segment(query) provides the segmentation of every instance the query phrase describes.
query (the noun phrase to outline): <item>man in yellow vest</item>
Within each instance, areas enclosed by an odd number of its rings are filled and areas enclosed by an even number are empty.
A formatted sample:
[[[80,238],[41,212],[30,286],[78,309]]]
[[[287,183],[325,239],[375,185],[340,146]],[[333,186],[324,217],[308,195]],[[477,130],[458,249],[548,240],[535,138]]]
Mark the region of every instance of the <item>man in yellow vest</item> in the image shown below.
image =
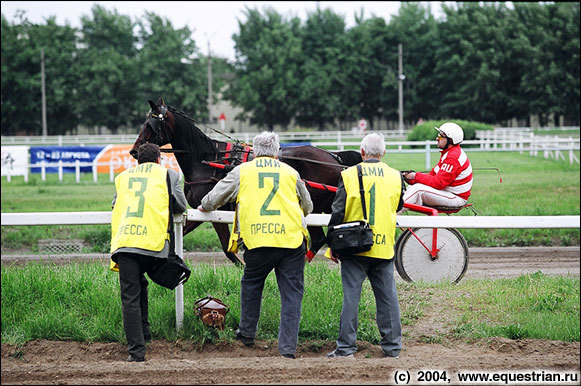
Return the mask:
[[[269,273],[274,269],[281,297],[281,312],[278,341],[279,352],[283,357],[295,358],[304,288],[304,271],[307,233],[305,216],[312,211],[313,205],[309,194],[297,171],[288,165],[278,160],[279,142],[278,135],[272,132],[264,132],[253,139],[254,159],[236,167],[211,190],[202,200],[198,209],[203,212],[211,211],[227,203],[235,201],[237,205],[232,234],[230,240],[230,252],[236,252],[239,245],[244,245],[244,255],[245,265],[241,283],[241,314],[237,337],[247,346],[253,346],[258,326],[264,283]]]
[[[404,184],[400,172],[380,161],[385,154],[385,142],[382,134],[375,133],[364,136],[360,148],[362,159],[362,179],[366,204],[367,220],[373,232],[374,243],[370,250],[352,255],[338,255],[331,251],[333,258],[341,260],[341,273],[343,289],[343,300],[339,331],[336,347],[327,357],[353,357],[357,350],[356,344],[358,320],[358,305],[360,300],[363,280],[368,277],[373,290],[376,302],[376,320],[381,336],[380,345],[386,357],[398,358],[401,350],[401,321],[394,276],[394,240],[396,224],[396,212],[403,207]],[[360,192],[357,166],[352,166],[342,172],[333,204],[329,227],[340,224],[364,219]]]
[[[169,250],[169,238],[168,227],[170,219],[169,206],[168,178],[171,186],[174,213],[183,213],[187,205],[185,196],[179,182],[179,176],[177,172],[160,165],[160,151],[157,145],[150,143],[145,143],[138,148],[138,165],[122,172],[115,179],[116,194],[113,203],[111,226],[112,230],[111,245],[111,259],[118,264],[122,306],[123,323],[128,345],[128,362],[141,362],[145,360],[146,347],[145,343],[151,339],[148,318],[148,281],[144,275],[158,258],[167,258]]]

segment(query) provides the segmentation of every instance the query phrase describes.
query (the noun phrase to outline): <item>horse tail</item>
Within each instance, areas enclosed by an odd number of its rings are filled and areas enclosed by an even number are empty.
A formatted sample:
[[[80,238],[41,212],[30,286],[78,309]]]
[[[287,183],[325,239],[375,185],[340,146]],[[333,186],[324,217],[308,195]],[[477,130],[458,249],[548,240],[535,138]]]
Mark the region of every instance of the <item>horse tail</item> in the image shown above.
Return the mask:
[[[346,150],[343,151],[330,152],[341,165],[350,166],[359,164],[362,160],[361,154],[357,151],[353,150]]]

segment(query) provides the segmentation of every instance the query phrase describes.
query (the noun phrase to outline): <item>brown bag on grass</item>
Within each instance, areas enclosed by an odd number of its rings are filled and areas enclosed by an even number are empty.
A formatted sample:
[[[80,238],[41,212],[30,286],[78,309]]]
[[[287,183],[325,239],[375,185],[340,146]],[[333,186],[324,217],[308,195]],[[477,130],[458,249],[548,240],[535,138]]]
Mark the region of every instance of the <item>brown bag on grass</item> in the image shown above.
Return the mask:
[[[229,311],[229,307],[220,300],[209,295],[204,298],[197,300],[194,305],[194,311],[196,315],[200,317],[202,321],[205,325],[223,330],[225,326],[225,316]]]

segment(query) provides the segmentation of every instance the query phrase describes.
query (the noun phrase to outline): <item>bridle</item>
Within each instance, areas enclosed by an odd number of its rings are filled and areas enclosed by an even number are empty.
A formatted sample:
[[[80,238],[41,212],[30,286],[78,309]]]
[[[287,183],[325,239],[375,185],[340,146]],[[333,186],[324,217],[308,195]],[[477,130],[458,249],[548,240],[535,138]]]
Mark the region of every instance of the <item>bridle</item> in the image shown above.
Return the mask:
[[[158,143],[171,142],[164,137],[164,133],[171,129],[167,126],[167,114],[168,110],[165,105],[161,105],[157,114],[150,110],[149,116],[145,124],[147,126],[149,126],[155,135]],[[187,153],[187,151],[182,149],[160,149],[160,152],[173,153]]]

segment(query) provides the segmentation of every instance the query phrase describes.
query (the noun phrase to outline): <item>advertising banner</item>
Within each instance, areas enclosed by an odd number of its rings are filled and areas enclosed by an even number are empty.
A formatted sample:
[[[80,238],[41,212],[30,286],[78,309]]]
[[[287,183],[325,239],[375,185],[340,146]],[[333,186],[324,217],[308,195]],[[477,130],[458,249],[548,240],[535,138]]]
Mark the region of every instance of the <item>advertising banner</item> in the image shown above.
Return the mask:
[[[119,173],[133,166],[137,165],[137,160],[132,157],[129,152],[134,145],[129,144],[125,145],[107,145],[103,151],[99,155],[96,159],[98,165],[97,169],[98,173],[110,173],[110,164],[112,165],[114,173]],[[173,153],[167,153],[161,152],[161,165],[167,168],[173,169],[179,172],[181,170]],[[163,149],[171,149],[171,145],[167,145],[160,147]]]
[[[31,165],[35,165],[45,161],[47,173],[58,173],[58,162],[63,161],[63,173],[75,173],[75,161],[79,160],[81,165],[80,172],[92,172],[92,165],[87,165],[93,162],[105,147],[101,146],[43,146],[39,147],[30,147],[30,161]],[[31,167],[31,173],[41,173],[41,167]]]
[[[4,176],[10,175],[11,176],[21,175],[23,176],[28,174],[28,154],[29,146],[1,146],[1,175]]]

